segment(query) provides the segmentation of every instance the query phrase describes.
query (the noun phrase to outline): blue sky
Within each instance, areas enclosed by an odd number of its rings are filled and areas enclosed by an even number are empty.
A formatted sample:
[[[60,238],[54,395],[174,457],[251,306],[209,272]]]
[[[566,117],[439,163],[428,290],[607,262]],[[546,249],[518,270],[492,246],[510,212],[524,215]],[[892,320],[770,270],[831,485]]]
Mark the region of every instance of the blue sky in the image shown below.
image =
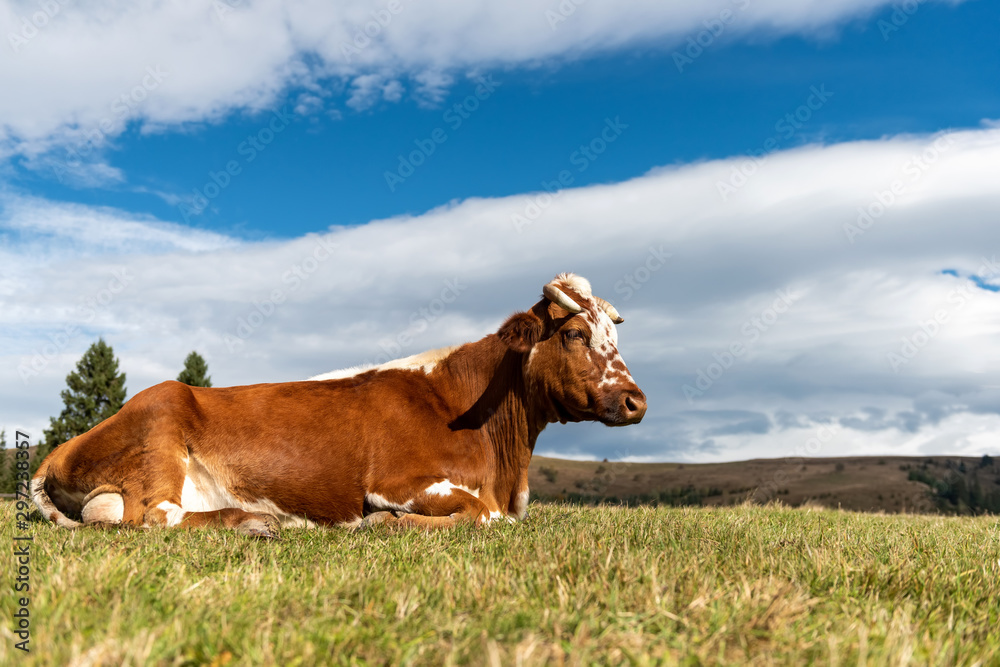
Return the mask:
[[[0,427],[40,433],[58,409],[66,375],[98,335],[112,344],[128,376],[129,395],[176,375],[188,351],[202,352],[219,386],[302,379],[330,370],[478,339],[536,300],[543,284],[563,270],[582,274],[624,314],[619,349],[651,404],[643,424],[613,432],[593,424],[550,428],[539,442],[540,453],[587,458],[705,461],[792,455],[995,453],[1000,436],[1000,358],[994,343],[1000,333],[1000,196],[995,179],[1000,157],[1000,11],[987,0],[895,3],[878,0],[756,0],[580,2],[400,0],[400,11],[350,58],[343,50],[387,2],[243,2],[224,12],[196,0],[71,3],[34,32],[24,27],[38,5],[27,0],[0,1],[0,99],[0,368],[9,381],[0,387]],[[410,174],[398,168],[420,146],[434,148]],[[445,289],[458,296],[428,317]],[[549,20],[558,7],[576,8],[561,21]],[[725,356],[739,342],[746,354]]]
[[[674,53],[686,54],[687,44],[649,42],[573,60],[481,69],[500,86],[455,128],[442,115],[475,91],[479,83],[461,76],[437,105],[418,105],[408,93],[396,102],[382,101],[361,111],[348,108],[335,91],[322,110],[301,117],[292,111],[303,89],[293,88],[271,106],[284,109],[294,120],[251,164],[238,151],[239,144],[262,128],[272,115],[234,111],[219,119],[142,135],[137,121],[106,150],[107,163],[123,172],[126,182],[83,188],[60,183],[53,170],[17,167],[10,182],[19,189],[54,200],[110,206],[249,239],[280,238],[402,214],[418,214],[457,198],[503,196],[534,190],[569,166],[576,186],[627,180],[660,166],[726,157],[760,149],[767,137],[779,136],[781,149],[812,142],[830,143],[975,126],[1000,106],[1000,47],[997,42],[998,14],[992,3],[979,1],[955,5],[925,3],[896,30],[888,31],[894,9],[886,6],[817,34],[784,36],[761,33],[744,40],[725,32],[679,72]],[[192,200],[194,189],[201,189],[234,158],[243,169],[201,214],[188,213],[139,187]],[[428,138],[435,128],[443,128],[449,137],[411,177],[391,191],[383,174],[398,168],[397,156],[415,150],[414,140]],[[628,128],[602,159],[571,165],[571,155],[599,132],[606,118],[619,118]],[[789,138],[774,129],[777,122],[807,100],[811,86],[825,86],[834,96]],[[343,90],[334,80],[328,89]]]

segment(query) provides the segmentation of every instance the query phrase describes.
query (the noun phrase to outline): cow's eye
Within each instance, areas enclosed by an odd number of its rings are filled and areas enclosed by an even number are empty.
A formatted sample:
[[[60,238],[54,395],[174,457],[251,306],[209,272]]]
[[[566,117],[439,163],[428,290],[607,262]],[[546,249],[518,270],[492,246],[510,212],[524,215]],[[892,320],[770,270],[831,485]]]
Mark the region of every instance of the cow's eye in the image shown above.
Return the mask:
[[[583,340],[583,334],[580,330],[576,329],[568,329],[565,333],[565,338],[568,340]]]

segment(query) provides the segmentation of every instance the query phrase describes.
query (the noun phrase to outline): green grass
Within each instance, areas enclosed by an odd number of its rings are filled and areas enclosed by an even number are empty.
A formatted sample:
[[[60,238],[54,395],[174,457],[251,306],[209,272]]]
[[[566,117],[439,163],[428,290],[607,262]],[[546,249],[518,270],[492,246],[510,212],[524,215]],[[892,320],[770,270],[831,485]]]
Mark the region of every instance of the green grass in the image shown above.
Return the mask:
[[[227,531],[71,531],[35,522],[31,578],[32,654],[26,658],[12,648],[13,566],[8,556],[3,569],[4,615],[0,664],[230,664],[632,664],[1000,664],[1000,524],[995,517],[959,518],[872,515],[750,506],[723,509],[595,508],[532,504],[527,521],[477,530],[466,527],[432,533],[378,529],[367,532],[286,530],[279,542],[256,541]],[[2,549],[9,554],[15,529],[12,503],[0,503]]]

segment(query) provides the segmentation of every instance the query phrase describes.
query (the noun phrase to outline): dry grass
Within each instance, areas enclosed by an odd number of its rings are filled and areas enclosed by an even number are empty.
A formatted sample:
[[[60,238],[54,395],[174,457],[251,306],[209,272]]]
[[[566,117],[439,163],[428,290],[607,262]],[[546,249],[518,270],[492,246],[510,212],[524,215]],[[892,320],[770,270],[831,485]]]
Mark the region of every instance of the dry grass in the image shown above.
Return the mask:
[[[261,542],[224,532],[160,530],[144,531],[70,531],[35,522],[32,568],[32,654],[26,658],[13,650],[9,621],[2,625],[1,664],[81,665],[208,664],[219,665],[374,664],[888,664],[1000,664],[1000,526],[995,518],[883,516],[751,506],[708,509],[596,508],[532,505],[529,520],[516,524],[435,532],[286,531],[279,542]],[[0,504],[1,538],[9,546],[14,532],[12,504]],[[5,609],[10,609],[12,565],[4,567]]]

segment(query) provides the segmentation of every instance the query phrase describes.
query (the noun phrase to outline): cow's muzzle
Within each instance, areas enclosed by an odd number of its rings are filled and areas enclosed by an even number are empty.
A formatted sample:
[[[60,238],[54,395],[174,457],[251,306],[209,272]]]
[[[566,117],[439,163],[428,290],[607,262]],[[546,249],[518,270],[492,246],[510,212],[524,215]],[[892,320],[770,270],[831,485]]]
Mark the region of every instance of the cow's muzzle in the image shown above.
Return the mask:
[[[611,414],[609,419],[604,420],[604,423],[610,426],[622,426],[639,423],[645,414],[647,407],[646,398],[642,390],[637,389],[624,391],[617,397],[617,404]]]

